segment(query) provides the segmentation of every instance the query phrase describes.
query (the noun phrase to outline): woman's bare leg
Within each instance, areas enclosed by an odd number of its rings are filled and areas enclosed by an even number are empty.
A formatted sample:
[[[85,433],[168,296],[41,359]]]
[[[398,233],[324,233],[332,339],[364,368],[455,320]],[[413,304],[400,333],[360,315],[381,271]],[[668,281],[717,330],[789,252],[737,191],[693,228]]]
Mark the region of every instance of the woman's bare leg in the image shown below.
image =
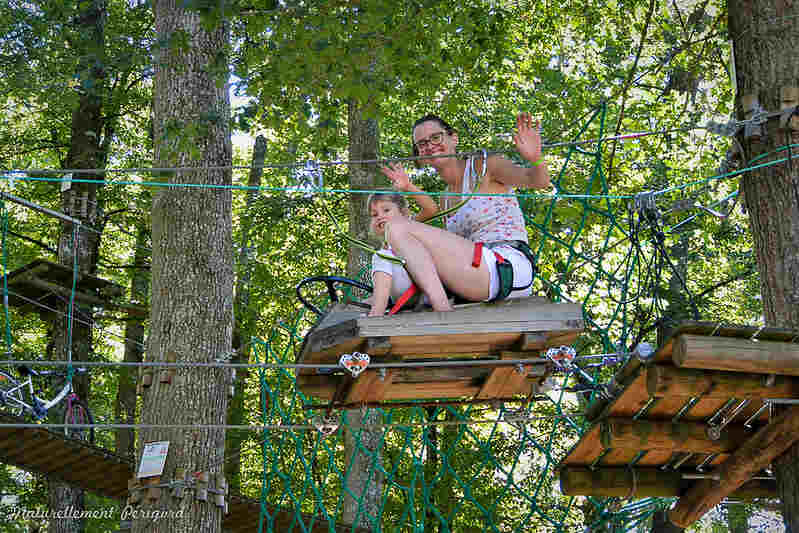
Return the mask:
[[[395,252],[406,261],[406,266],[413,279],[428,296],[435,310],[451,310],[443,288],[443,284],[462,296],[472,300],[483,300],[488,297],[489,283],[488,267],[482,261],[479,268],[472,267],[474,243],[450,232],[421,223],[403,220],[393,222],[389,225],[387,236],[389,243]]]

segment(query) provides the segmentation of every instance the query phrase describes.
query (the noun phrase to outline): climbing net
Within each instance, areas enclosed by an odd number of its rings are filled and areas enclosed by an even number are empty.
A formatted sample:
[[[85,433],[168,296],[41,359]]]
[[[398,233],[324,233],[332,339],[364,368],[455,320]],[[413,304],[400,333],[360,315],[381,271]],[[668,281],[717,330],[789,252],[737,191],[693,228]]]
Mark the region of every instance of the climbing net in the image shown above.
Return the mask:
[[[642,522],[664,503],[655,499],[626,502],[616,499],[577,498],[565,496],[559,490],[555,468],[583,432],[585,421],[581,413],[602,391],[613,365],[624,362],[628,350],[640,341],[631,329],[633,312],[658,278],[664,259],[646,231],[657,233],[646,207],[651,207],[651,197],[635,198],[638,209],[622,209],[613,203],[631,204],[630,199],[611,196],[601,159],[601,142],[591,151],[572,145],[563,158],[560,172],[552,179],[558,194],[521,199],[539,269],[536,289],[556,301],[580,302],[588,331],[575,346],[581,353],[593,348],[608,353],[577,359],[561,368],[549,392],[528,403],[484,405],[447,404],[372,408],[326,413],[308,409],[314,402],[297,389],[293,372],[287,369],[264,370],[260,376],[263,425],[289,424],[301,417],[313,418],[318,432],[285,432],[263,435],[262,509],[261,531],[479,531],[483,532],[574,531],[587,527],[625,532]],[[302,311],[273,330],[267,339],[254,342],[253,353],[257,362],[292,363],[310,322]],[[598,121],[600,134],[605,121],[602,108],[588,122]],[[582,161],[576,172],[572,163]]]

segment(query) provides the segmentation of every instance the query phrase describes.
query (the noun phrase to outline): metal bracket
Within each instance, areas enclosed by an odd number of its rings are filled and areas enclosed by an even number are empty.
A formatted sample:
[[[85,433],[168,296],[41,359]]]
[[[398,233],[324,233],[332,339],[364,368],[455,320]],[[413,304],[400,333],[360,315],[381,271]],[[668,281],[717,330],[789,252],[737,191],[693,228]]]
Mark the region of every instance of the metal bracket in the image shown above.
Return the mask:
[[[329,416],[322,416],[314,419],[313,424],[322,436],[326,437],[336,432],[339,426],[339,421],[337,416],[327,415]]]
[[[634,206],[636,211],[643,215],[648,216],[652,214],[659,218],[659,214],[656,202],[656,191],[643,191],[645,192],[637,193],[634,197]]]
[[[576,350],[570,346],[562,345],[563,346],[548,349],[545,357],[549,359],[559,367],[567,367],[571,365],[576,356]]]
[[[640,342],[636,347],[634,353],[641,363],[645,363],[649,362],[654,357],[655,353],[655,349],[650,344],[645,342]]]
[[[744,127],[744,139],[748,139],[759,140],[763,135],[763,125],[767,122],[768,115],[760,104],[757,96],[752,94],[742,96],[743,109],[746,120]]]
[[[339,364],[351,373],[353,378],[357,378],[368,366],[370,362],[370,358],[368,354],[358,352],[354,352],[351,354],[344,354],[340,357]]]

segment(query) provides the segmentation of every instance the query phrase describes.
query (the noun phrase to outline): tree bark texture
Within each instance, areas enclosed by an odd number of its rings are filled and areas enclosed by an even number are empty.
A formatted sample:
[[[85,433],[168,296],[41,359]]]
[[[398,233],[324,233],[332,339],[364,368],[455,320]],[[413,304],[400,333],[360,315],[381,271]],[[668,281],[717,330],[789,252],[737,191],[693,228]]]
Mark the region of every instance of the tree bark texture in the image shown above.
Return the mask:
[[[150,247],[150,228],[143,225],[138,229],[134,257],[134,264],[136,268],[132,270],[130,295],[132,304],[147,307],[150,285],[150,271],[145,267],[151,258]],[[137,382],[136,377],[138,373],[136,368],[124,367],[119,369],[119,384],[115,404],[115,422],[122,424],[134,424],[136,418]],[[140,363],[143,359],[145,335],[144,319],[131,315],[125,325],[125,336],[124,361]],[[115,448],[118,454],[131,459],[135,458],[135,433],[133,429],[119,429],[115,434]]]
[[[234,308],[236,317],[233,335],[233,343],[234,355],[231,362],[244,363],[248,362],[249,342],[245,342],[254,332],[254,324],[257,319],[257,311],[249,306],[250,284],[253,263],[252,252],[254,248],[250,246],[250,232],[252,228],[251,215],[258,192],[256,188],[260,187],[266,153],[266,139],[259,134],[255,140],[252,162],[247,184],[249,188],[246,196],[245,209],[241,224],[240,248],[238,258],[238,273],[235,290]],[[245,434],[229,432],[226,441],[226,456],[230,459],[226,462],[225,470],[231,493],[240,493],[241,477],[241,448]],[[230,403],[227,420],[229,425],[239,425],[244,423],[244,404],[245,382],[248,375],[247,369],[235,369],[233,373],[234,379],[233,394]]]
[[[232,148],[229,125],[230,109],[227,82],[228,75],[229,29],[226,22],[204,27],[197,12],[183,9],[181,0],[158,0],[154,5],[157,42],[162,43],[155,58],[154,115],[155,165],[159,167],[193,167],[197,170],[178,170],[160,176],[169,185],[194,184],[198,186],[162,186],[154,193],[152,213],[152,256],[151,327],[147,345],[148,360],[210,363],[229,356],[232,350],[233,302],[232,196],[230,188],[209,188],[231,185]],[[145,392],[141,419],[143,424],[200,426],[225,424],[231,375],[228,369],[180,368],[171,379],[153,379],[153,385]],[[190,428],[142,428],[139,434],[138,459],[147,442],[169,441],[169,451],[161,481],[166,483],[176,478],[176,469],[208,475],[211,480],[224,471],[225,430],[219,428],[197,427]],[[212,533],[221,531],[223,508],[214,505],[212,496],[203,502],[192,489],[183,499],[171,498],[169,490],[163,490],[159,499],[142,504],[142,512],[133,522],[134,533]],[[166,511],[156,522],[145,515],[152,510]]]
[[[383,431],[370,429],[366,426],[381,423],[381,418],[377,409],[363,411],[357,410],[346,411],[344,436],[345,454],[345,472],[342,522],[360,527],[370,527],[369,518],[378,516],[381,501],[383,481],[381,452],[383,441]],[[358,103],[350,101],[348,111],[349,160],[376,159],[379,147],[379,132],[377,120],[366,116]],[[361,240],[368,240],[369,215],[366,211],[367,196],[355,194],[350,196],[350,235]],[[350,189],[366,190],[375,188],[377,181],[377,170],[375,165],[350,165]],[[368,252],[350,246],[347,270],[349,277],[357,278],[362,269],[370,265],[371,256]]]
[[[80,83],[78,90],[78,105],[72,112],[69,150],[62,164],[65,169],[91,169],[104,167],[107,158],[101,138],[107,120],[103,117],[104,73],[104,28],[106,12],[105,0],[94,0],[81,5],[81,10],[75,14],[75,19],[80,28],[80,37],[72,44],[81,55],[76,76]],[[61,211],[82,222],[80,226],[62,221],[58,243],[58,263],[75,270],[75,276],[96,273],[100,239],[97,189],[97,184],[72,182],[69,189],[61,191]],[[93,316],[91,307],[65,302],[53,316],[49,350],[52,359],[83,361],[90,360],[92,352],[92,329]],[[48,491],[48,504],[51,512],[72,509],[79,512],[85,508],[83,490],[51,480]],[[85,531],[85,520],[76,517],[49,521],[48,533],[75,533]],[[88,401],[90,381],[84,376],[73,378],[73,385],[77,393],[84,401]],[[76,179],[102,179],[102,175],[74,173]],[[61,409],[54,409],[50,421],[62,423]]]
[[[799,158],[789,163],[782,163],[745,173],[741,180],[741,189],[749,215],[757,261],[761,279],[761,290],[766,325],[799,329]],[[730,0],[729,5],[729,28],[733,39],[737,90],[736,95],[736,111],[740,119],[750,118],[753,99],[766,112],[780,111],[782,103],[781,89],[799,86],[799,25],[795,22],[799,16],[799,3],[786,0]],[[779,118],[771,118],[757,132],[741,132],[738,137],[744,148],[744,165],[749,166],[756,157],[756,165],[789,156],[788,150],[775,151],[789,144],[799,142],[798,132],[788,128],[781,128]],[[794,445],[774,463],[786,523],[789,531],[799,531],[799,446]]]

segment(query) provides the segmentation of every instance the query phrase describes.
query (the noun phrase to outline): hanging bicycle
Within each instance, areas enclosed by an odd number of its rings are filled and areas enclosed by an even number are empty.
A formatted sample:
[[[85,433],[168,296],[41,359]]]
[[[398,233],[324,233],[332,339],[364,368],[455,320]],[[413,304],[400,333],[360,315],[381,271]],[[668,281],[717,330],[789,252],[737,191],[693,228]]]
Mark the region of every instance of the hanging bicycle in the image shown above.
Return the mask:
[[[84,427],[93,423],[93,418],[87,405],[75,392],[67,371],[37,371],[24,365],[17,368],[18,372],[22,379],[21,381],[4,371],[0,371],[0,407],[16,416],[29,415],[35,420],[40,420],[46,417],[49,410],[63,401],[66,402],[63,416],[64,432],[66,436],[94,443],[94,427]],[[49,400],[43,397],[43,393],[41,388],[34,389],[34,380],[39,378],[56,380],[60,388],[53,398]],[[78,374],[87,372],[85,368],[75,368],[73,373]]]

